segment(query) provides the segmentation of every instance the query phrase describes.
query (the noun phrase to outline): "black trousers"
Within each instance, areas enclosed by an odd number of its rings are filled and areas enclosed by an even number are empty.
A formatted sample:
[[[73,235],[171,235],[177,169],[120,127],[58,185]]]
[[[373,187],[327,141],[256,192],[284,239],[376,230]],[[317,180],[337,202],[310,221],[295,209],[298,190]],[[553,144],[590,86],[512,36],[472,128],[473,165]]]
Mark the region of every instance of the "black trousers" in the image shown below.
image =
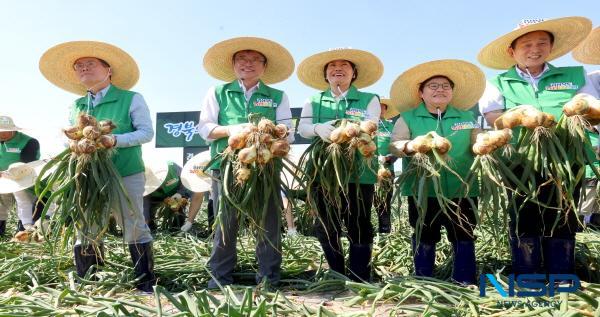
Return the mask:
[[[314,193],[317,203],[317,213],[319,218],[315,223],[315,230],[318,240],[323,244],[332,241],[338,241],[342,234],[342,224],[346,226],[348,238],[351,244],[371,244],[373,240],[373,229],[371,221],[371,210],[373,202],[374,188],[374,184],[350,184],[349,185],[349,191],[348,196],[342,198],[342,205],[337,215],[329,214],[326,208],[326,200],[321,189],[316,189]]]
[[[427,208],[425,212],[423,224],[421,231],[420,241],[429,244],[434,244],[440,241],[441,235],[440,231],[442,226],[446,228],[448,236],[449,242],[462,241],[474,241],[475,239],[473,232],[476,226],[476,222],[475,211],[467,199],[452,199],[454,203],[458,204],[458,208],[454,207],[448,214],[442,212],[438,202],[436,198],[428,198],[427,203]],[[419,214],[415,197],[408,197],[409,224],[415,229],[419,219]],[[477,204],[477,200],[472,198]]]

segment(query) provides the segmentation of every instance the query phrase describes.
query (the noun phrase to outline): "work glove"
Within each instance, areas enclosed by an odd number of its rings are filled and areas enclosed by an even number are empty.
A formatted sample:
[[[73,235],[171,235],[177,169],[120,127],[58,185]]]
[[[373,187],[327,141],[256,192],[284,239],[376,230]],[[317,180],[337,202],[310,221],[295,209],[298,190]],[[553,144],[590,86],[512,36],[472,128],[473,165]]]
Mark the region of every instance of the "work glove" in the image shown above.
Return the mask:
[[[331,133],[336,128],[332,125],[333,121],[328,121],[330,122],[322,123],[318,123],[314,125],[314,133],[326,142],[331,143],[330,137]]]
[[[229,125],[225,126],[227,127],[227,130],[228,136],[232,136],[241,133],[248,125],[249,127],[250,123],[243,123],[241,124]]]

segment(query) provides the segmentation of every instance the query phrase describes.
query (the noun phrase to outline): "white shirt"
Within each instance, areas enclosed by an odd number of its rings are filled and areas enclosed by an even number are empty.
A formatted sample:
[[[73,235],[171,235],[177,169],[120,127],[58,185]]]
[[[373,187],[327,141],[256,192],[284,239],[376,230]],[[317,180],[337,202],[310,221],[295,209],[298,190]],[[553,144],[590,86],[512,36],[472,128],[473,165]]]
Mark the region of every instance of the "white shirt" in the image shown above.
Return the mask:
[[[305,101],[301,114],[301,117],[298,128],[298,132],[302,137],[307,138],[311,138],[316,136],[314,130],[313,117],[312,119],[313,112],[312,103],[310,98]],[[366,120],[370,120],[378,124],[381,112],[381,108],[379,100],[375,95],[367,106],[365,117]],[[345,99],[348,89],[339,95],[335,96],[334,97],[337,103]]]
[[[492,111],[503,110],[505,109],[504,98],[502,94],[497,87],[486,81],[486,87],[483,95],[479,101],[479,108],[481,115]],[[530,77],[528,73],[523,71],[516,67],[517,75],[531,83],[533,81],[535,87],[536,87],[542,75],[550,69],[546,63],[543,70],[543,71],[536,76]],[[600,89],[598,92],[593,86],[589,75],[585,75],[585,85],[578,90],[578,93],[586,93],[598,98],[600,94]]]
[[[202,103],[198,128],[198,132],[201,137],[208,142],[213,142],[214,140],[209,137],[210,133],[217,127],[221,125],[218,124],[218,119],[220,107],[216,98],[215,86],[209,88]],[[286,125],[290,131],[287,138],[290,143],[293,143],[294,139],[294,131],[292,131],[292,116],[288,97],[284,91],[281,102],[276,108],[276,119],[277,123],[281,123]],[[249,89],[246,89],[242,82],[238,81],[247,102],[251,98],[253,93],[259,88],[260,82]]]
[[[593,87],[595,88],[596,92],[599,95],[596,97],[600,97],[600,70],[596,70],[598,71],[595,71],[588,73],[588,77],[590,80]]]

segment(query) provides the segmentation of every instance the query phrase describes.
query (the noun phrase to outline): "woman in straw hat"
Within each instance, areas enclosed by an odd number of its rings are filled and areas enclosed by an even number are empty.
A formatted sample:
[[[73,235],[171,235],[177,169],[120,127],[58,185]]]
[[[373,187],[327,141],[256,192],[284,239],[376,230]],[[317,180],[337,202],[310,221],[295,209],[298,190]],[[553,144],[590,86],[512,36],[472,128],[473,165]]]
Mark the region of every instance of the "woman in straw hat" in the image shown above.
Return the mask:
[[[418,65],[402,73],[393,84],[391,90],[391,98],[402,112],[393,129],[391,150],[393,154],[404,158],[403,166],[409,166],[412,155],[422,150],[415,147],[414,139],[425,135],[432,131],[447,139],[452,145],[448,155],[455,173],[465,179],[475,158],[471,150],[473,136],[481,130],[470,110],[484,91],[485,83],[484,74],[476,65],[460,60],[437,60]],[[442,195],[452,200],[449,210],[441,205],[431,182],[427,186],[427,198],[425,203],[417,201],[417,179],[413,176],[406,179],[401,188],[402,195],[408,196],[409,223],[417,233],[420,229],[420,238],[413,234],[412,243],[414,258],[415,274],[419,276],[432,276],[434,267],[436,243],[441,239],[440,230],[443,225],[447,230],[448,240],[452,243],[454,256],[452,279],[460,283],[475,284],[476,279],[475,249],[474,244],[475,238],[473,232],[476,225],[475,211],[468,199],[461,199],[466,196],[474,199],[478,195],[477,186],[471,183],[469,192],[465,192],[462,182],[455,174],[443,169],[440,173]]]
[[[379,119],[381,110],[378,95],[362,92],[357,89],[371,85],[379,79],[383,72],[383,65],[375,55],[365,51],[353,49],[335,49],[313,55],[305,59],[299,66],[297,72],[299,78],[304,84],[322,91],[307,100],[302,110],[299,126],[299,134],[306,138],[320,137],[326,142],[331,142],[329,136],[334,129],[333,122],[337,119],[346,118],[359,121],[370,120],[377,123]],[[371,168],[360,168],[361,174],[356,176],[360,179],[358,183],[350,182],[349,187],[349,194],[341,204],[348,207],[338,211],[337,216],[330,214],[332,206],[328,204],[321,189],[317,188],[310,188],[318,205],[317,212],[320,220],[316,222],[315,231],[323,250],[330,269],[345,274],[344,254],[340,240],[342,233],[342,222],[347,227],[350,245],[349,254],[349,276],[354,280],[370,281],[370,263],[373,234],[370,214],[373,200],[376,175]],[[377,165],[376,159],[372,167]]]
[[[586,169],[585,192],[585,201],[583,197],[580,206],[580,211],[583,215],[583,223],[592,228],[600,228],[600,204],[598,204],[596,187],[598,180],[595,176],[589,165]],[[597,27],[573,50],[572,55],[574,59],[582,63],[600,65],[600,27]],[[587,74],[597,93],[600,94],[600,69]],[[600,152],[599,146],[598,127],[594,127],[594,133],[590,133],[590,140],[592,145],[596,147],[596,153]],[[598,167],[598,160],[595,165]]]
[[[516,29],[496,39],[483,48],[478,55],[479,62],[491,68],[507,70],[488,81],[485,92],[479,102],[480,111],[490,126],[506,110],[522,105],[529,105],[560,118],[563,105],[579,92],[597,95],[582,67],[555,67],[548,62],[569,52],[584,39],[591,29],[591,21],[582,17],[568,17],[551,20],[531,19],[522,21]],[[564,212],[553,199],[546,208],[532,202],[526,202],[518,216],[511,210],[510,235],[513,271],[517,274],[540,273],[542,268],[542,254],[547,273],[573,273],[575,266],[575,233],[577,229],[577,218],[574,212]],[[547,201],[553,191],[550,183],[540,175],[535,182],[539,184],[550,184],[539,189],[538,196],[539,201]],[[523,202],[523,198],[515,197],[519,207]]]
[[[0,115],[0,171],[5,171],[8,169],[11,164],[19,162],[28,163],[39,159],[40,155],[40,146],[37,140],[21,132],[21,129],[15,125],[11,117]],[[9,194],[0,194],[0,237],[4,236],[8,217],[8,212],[12,206],[14,198],[16,202],[19,221],[18,231],[29,229],[33,226],[34,221],[32,213],[35,199],[34,195],[28,190],[22,190]],[[1,172],[0,177],[3,177]]]
[[[391,207],[393,192],[394,164],[396,157],[390,153],[389,146],[394,123],[393,118],[399,114],[396,107],[391,107],[391,99],[386,99],[382,98],[380,102],[381,107],[381,111],[376,141],[377,147],[378,160],[381,165],[380,168],[388,169],[391,173],[391,177],[386,180],[382,179],[378,179],[378,193],[381,192],[382,196],[376,193],[374,200],[374,204],[377,212],[378,224],[378,233],[391,233]]]
[[[228,137],[237,134],[250,124],[248,120],[250,114],[259,114],[270,120],[285,124],[291,129],[291,112],[287,95],[282,91],[266,86],[287,79],[294,70],[294,62],[292,56],[284,47],[275,42],[266,39],[251,37],[239,37],[220,42],[211,47],[204,56],[204,67],[211,76],[227,83],[210,88],[202,104],[199,125],[199,133],[202,138],[211,143],[211,156],[214,158],[228,146]],[[208,263],[213,277],[207,287],[212,288],[233,283],[232,273],[236,263],[236,245],[239,223],[235,211],[218,202],[223,189],[221,182],[214,181],[211,193],[215,211],[220,222],[215,231],[212,253]],[[273,197],[268,203],[264,230],[257,240],[256,253],[259,266],[256,278],[258,282],[266,279],[272,286],[279,283],[282,257],[281,252],[280,222],[281,204],[278,197]],[[220,178],[220,160],[210,167],[215,178]],[[293,134],[289,133],[288,140],[293,143]]]
[[[40,71],[52,83],[63,89],[83,97],[76,100],[72,109],[70,119],[73,124],[79,113],[86,112],[100,120],[112,120],[118,127],[112,131],[117,154],[113,156],[113,162],[121,177],[131,203],[130,205],[123,198],[121,208],[124,212],[114,214],[124,233],[124,240],[128,245],[137,278],[143,275],[136,286],[141,291],[152,292],[155,279],[153,268],[152,237],[143,215],[144,167],[142,156],[141,145],[152,140],[153,128],[148,107],[140,94],[127,90],[135,85],[139,77],[139,71],[137,65],[131,56],[117,47],[103,42],[85,41],[74,41],[60,44],[47,50],[40,59]],[[84,249],[81,244],[83,237],[79,236],[74,248],[74,252],[77,274],[83,277],[92,265],[103,265],[102,255],[97,253],[96,247],[88,243]]]

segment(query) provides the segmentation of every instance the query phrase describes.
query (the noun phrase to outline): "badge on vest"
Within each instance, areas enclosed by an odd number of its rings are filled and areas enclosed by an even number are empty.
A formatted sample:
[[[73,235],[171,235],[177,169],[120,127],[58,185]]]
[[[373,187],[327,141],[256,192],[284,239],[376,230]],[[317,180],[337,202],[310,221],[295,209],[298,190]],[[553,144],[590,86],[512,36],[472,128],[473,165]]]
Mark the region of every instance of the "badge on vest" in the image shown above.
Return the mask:
[[[387,138],[391,137],[391,133],[390,131],[386,131],[378,130],[377,135],[378,137]]]
[[[455,123],[451,126],[451,130],[455,131],[462,130],[471,129],[475,129],[480,128],[480,125],[478,123],[471,121],[467,121],[469,122],[459,122]]]
[[[7,147],[6,150],[7,153],[21,153],[21,149],[17,148],[13,148]]]
[[[345,113],[348,116],[354,116],[364,118],[366,114],[366,109],[350,108],[348,108]]]
[[[565,90],[578,90],[579,88],[579,86],[574,84],[571,82],[563,82],[559,83],[552,83],[546,86],[545,89],[546,90],[550,91]]]
[[[278,104],[274,103],[272,99],[264,98],[257,98],[255,102],[254,100],[254,106],[257,107],[266,107],[270,108],[278,106],[276,105]]]
[[[173,178],[169,180],[165,183],[165,186],[170,186],[178,182],[178,179],[177,178]]]

